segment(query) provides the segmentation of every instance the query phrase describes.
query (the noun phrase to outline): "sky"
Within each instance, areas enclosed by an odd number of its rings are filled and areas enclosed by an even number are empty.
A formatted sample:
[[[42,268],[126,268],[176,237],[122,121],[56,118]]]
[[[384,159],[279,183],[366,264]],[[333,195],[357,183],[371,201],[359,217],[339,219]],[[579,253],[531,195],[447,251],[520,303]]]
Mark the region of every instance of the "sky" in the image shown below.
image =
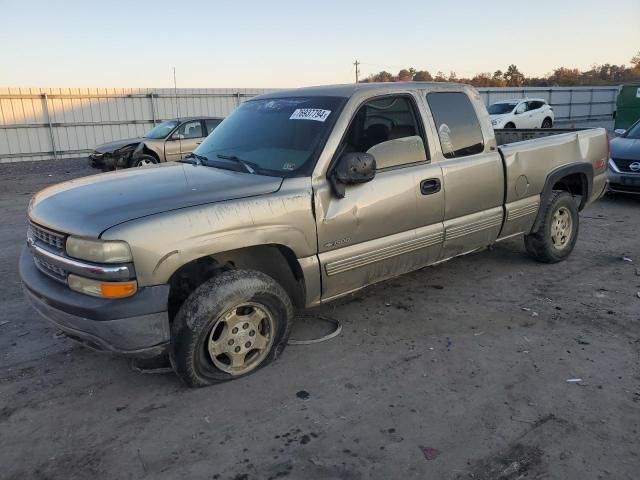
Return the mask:
[[[275,88],[353,82],[355,58],[360,61],[361,78],[384,69],[395,74],[404,67],[456,73],[460,77],[503,69],[514,62],[526,76],[543,76],[559,66],[587,69],[595,63],[627,64],[640,49],[640,0],[483,1],[377,0],[266,0],[152,1],[140,0],[78,1],[0,0],[0,87],[173,87],[172,67],[176,67],[177,87],[190,88]]]

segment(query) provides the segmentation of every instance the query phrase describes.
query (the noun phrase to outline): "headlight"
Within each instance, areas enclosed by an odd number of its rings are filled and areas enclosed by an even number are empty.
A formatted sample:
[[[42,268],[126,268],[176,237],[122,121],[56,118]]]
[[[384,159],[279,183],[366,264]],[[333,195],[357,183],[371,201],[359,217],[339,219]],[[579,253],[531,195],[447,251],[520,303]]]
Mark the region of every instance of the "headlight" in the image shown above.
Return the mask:
[[[496,120],[491,120],[491,122],[492,126],[496,126],[498,123],[498,121]]]
[[[128,145],[114,151],[114,156],[119,157],[130,155],[134,150],[136,147],[136,145]]]
[[[100,263],[127,263],[132,261],[132,255],[129,245],[123,241],[108,241],[78,238],[72,236],[67,238],[66,243],[66,252],[70,257]]]
[[[105,282],[81,277],[73,274],[69,274],[67,279],[69,287],[73,290],[89,295],[97,297],[114,299],[121,298],[125,298],[131,296],[137,292],[137,285],[136,281],[120,282]]]

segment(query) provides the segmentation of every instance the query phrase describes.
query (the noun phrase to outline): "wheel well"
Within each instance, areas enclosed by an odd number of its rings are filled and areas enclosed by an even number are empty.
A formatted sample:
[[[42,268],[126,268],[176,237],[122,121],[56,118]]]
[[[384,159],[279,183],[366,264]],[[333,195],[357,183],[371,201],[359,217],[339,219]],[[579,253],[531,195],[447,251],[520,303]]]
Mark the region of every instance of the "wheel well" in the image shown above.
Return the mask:
[[[169,281],[170,289],[168,310],[170,319],[173,319],[178,310],[184,301],[198,286],[219,273],[235,268],[256,270],[268,275],[278,282],[289,295],[294,305],[301,308],[305,303],[305,288],[302,270],[293,251],[282,245],[262,245],[223,252],[199,258],[184,265],[173,274]]]
[[[585,174],[581,173],[572,173],[556,181],[551,189],[565,191],[575,196],[585,197],[587,193],[587,179]]]
[[[159,162],[160,160],[158,155],[157,154],[157,153],[150,149],[145,145],[143,149],[143,153],[147,155],[153,156]]]
[[[553,121],[550,116],[546,116],[543,121],[543,122],[547,120],[548,120],[553,123]]]

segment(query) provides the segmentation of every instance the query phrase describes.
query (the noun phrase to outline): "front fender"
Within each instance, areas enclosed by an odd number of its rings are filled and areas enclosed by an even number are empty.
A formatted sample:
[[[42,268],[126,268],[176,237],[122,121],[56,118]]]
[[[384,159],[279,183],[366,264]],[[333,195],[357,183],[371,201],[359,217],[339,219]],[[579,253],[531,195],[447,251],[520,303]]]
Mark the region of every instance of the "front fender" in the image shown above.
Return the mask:
[[[279,191],[272,194],[186,208],[148,216],[112,227],[104,232],[101,238],[126,240],[131,246],[138,282],[141,286],[165,284],[174,272],[182,266],[196,259],[246,247],[271,244],[287,246],[298,259],[312,256],[317,253],[317,245],[315,221],[311,207],[311,190],[309,178],[286,179]]]

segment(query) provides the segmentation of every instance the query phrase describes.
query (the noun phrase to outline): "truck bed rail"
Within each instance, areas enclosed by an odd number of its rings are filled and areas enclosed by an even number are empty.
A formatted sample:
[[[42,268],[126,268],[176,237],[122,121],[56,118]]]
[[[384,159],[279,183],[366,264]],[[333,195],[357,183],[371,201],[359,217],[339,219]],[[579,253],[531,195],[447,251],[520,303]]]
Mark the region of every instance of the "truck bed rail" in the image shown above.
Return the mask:
[[[572,128],[568,129],[494,129],[497,145],[502,145],[538,138],[546,137],[560,134],[576,132],[588,129],[586,128]]]

